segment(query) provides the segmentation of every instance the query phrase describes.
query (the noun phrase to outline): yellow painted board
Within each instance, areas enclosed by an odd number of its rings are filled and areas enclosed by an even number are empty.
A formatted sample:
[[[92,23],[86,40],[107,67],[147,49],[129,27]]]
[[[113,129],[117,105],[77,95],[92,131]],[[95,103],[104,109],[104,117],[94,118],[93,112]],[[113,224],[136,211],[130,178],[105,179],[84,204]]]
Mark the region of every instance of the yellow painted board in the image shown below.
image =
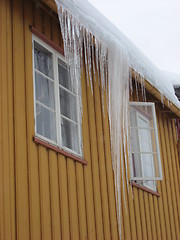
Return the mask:
[[[136,225],[137,233],[137,238],[138,240],[143,239],[142,236],[142,227],[141,223],[140,210],[139,202],[138,191],[136,187],[133,187],[134,204],[135,212]]]
[[[140,213],[141,218],[142,222],[142,230],[143,240],[148,239],[147,237],[147,233],[146,220],[145,212],[144,195],[142,190],[139,190],[139,194],[138,192],[139,197]]]
[[[128,200],[129,202],[129,210],[131,230],[131,239],[136,240],[137,238],[136,226],[135,217],[134,203],[133,196],[132,186],[129,186]]]
[[[97,70],[96,71],[95,75],[93,75],[93,83],[94,89],[93,87],[94,97],[94,105],[96,126],[97,142],[97,147],[99,163],[100,184],[101,188],[102,202],[103,226],[104,224],[104,238],[106,239],[110,239],[111,237],[110,229],[109,214],[109,205],[107,189],[107,185],[106,166],[105,160],[104,145],[104,139],[102,127],[102,117],[101,108],[100,95],[99,82]]]
[[[152,230],[151,226],[150,211],[149,201],[148,196],[150,194],[144,191],[143,193],[144,197],[144,203],[145,209],[146,221],[147,233],[148,239],[153,239],[152,236]],[[141,223],[144,224],[146,223]]]
[[[121,164],[120,168],[121,176],[121,197],[122,201],[121,203],[122,213],[123,221],[124,231],[124,235],[125,239],[130,239],[131,235],[130,227],[129,214],[129,209],[127,195],[128,195],[128,191],[126,182],[125,163],[125,158],[123,153],[123,160],[122,162],[120,158]]]
[[[97,151],[97,147],[96,128],[95,116],[94,101],[93,96],[91,91],[91,87],[89,84],[87,87],[87,95],[88,107],[89,127],[90,137],[91,155],[92,159],[93,185],[94,197],[95,215],[96,229],[97,239],[103,239],[104,237],[103,221],[102,210],[102,199],[100,183],[99,168],[99,164]]]
[[[32,25],[33,19],[33,3],[26,0],[24,4],[24,25],[25,39],[24,37],[25,43],[25,70],[26,92],[26,104],[27,138],[28,155],[29,179],[29,193],[30,207],[29,205],[30,213],[30,223],[31,239],[41,239],[40,205],[40,194],[39,183],[38,160],[38,151],[37,147],[33,141],[33,136],[35,135],[34,114],[34,105],[33,82],[33,77],[32,54],[32,35],[29,29],[29,25]]]
[[[52,18],[51,21],[51,28],[52,36],[52,40],[57,46],[61,47],[60,42],[60,29],[59,24],[56,20]]]
[[[90,144],[89,127],[88,116],[87,103],[86,82],[85,68],[83,64],[81,73],[81,77],[82,97],[82,105],[83,109],[82,124],[82,131],[83,151],[83,155],[86,160],[87,160],[88,164],[88,165],[84,167],[84,177],[85,195],[86,209],[87,229],[88,239],[96,239],[96,230],[95,223],[94,204],[93,191],[92,170],[92,163],[90,149]]]
[[[9,139],[9,149],[10,169],[10,186],[11,190],[10,190],[11,208],[11,240],[15,239],[16,232],[15,225],[15,186],[14,165],[14,132],[13,111],[13,80],[12,73],[13,75],[12,66],[12,15],[11,0],[7,0],[7,16],[6,23],[7,28],[6,32],[8,37],[7,38],[7,60],[8,64],[7,65],[7,74],[8,90],[7,95],[8,93],[8,119]]]
[[[2,131],[0,131],[0,235],[1,239],[3,239],[5,238],[4,233],[4,204],[3,199],[4,191],[3,174],[3,162],[2,143],[3,139],[2,134],[3,136]],[[2,12],[4,11],[4,4],[1,0],[0,3],[0,29],[1,29],[3,24],[5,24],[2,17],[3,16]],[[0,93],[2,93],[2,73],[3,69],[2,68],[3,57],[4,56],[0,55]],[[3,128],[2,121],[2,94],[0,94],[0,127],[1,129]],[[2,36],[0,33],[0,52],[2,52],[3,45]]]
[[[172,168],[173,162],[174,160],[172,152],[171,154],[170,141],[172,139],[170,139],[168,131],[168,121],[171,121],[167,118],[164,118],[164,125],[165,139],[166,143],[167,157],[167,167],[169,171],[170,186],[170,190],[169,194],[171,194],[172,207],[171,205],[169,205],[173,208],[170,208],[170,211],[172,215],[171,221],[174,222],[175,227],[175,231],[174,234],[175,234],[177,239],[180,238],[179,225],[178,221],[177,206],[175,192],[174,186],[175,186],[174,178],[175,172],[173,172]]]
[[[164,137],[163,137],[162,141],[164,145],[164,149],[163,151],[165,155],[164,162],[165,175],[167,180],[166,184],[167,190],[167,195],[169,211],[170,218],[171,232],[173,238],[176,238],[175,224],[174,220],[173,211],[173,207],[172,190],[172,176],[170,170],[171,169],[170,166],[169,162],[170,160],[169,156],[170,156],[169,150],[168,145],[169,147],[169,139],[166,139],[167,136],[166,131],[166,123],[167,125],[166,118],[167,118],[166,114],[163,114],[162,123],[163,121],[163,133]]]
[[[3,190],[4,205],[3,203],[4,217],[4,233],[5,239],[10,239],[11,237],[11,209],[10,188],[10,168],[9,149],[8,136],[9,132],[8,123],[8,98],[7,67],[7,45],[6,32],[7,6],[7,2],[3,2],[3,6],[2,17],[3,23],[1,29],[2,45],[1,56],[3,57],[2,62],[2,76],[2,81],[1,85],[2,89],[1,95],[2,95],[1,101],[2,99],[2,130],[1,128],[2,134],[2,151],[3,155],[2,156],[3,166],[2,171],[3,169],[3,183],[4,185]]]
[[[58,169],[57,156],[55,152],[51,150],[49,150],[49,159],[50,177],[50,189],[51,207],[51,212],[52,230],[52,239],[61,239],[61,231],[60,212],[60,208],[59,189],[59,180]]]
[[[85,196],[84,176],[83,167],[88,167],[86,166],[82,166],[82,164],[80,163],[76,163],[76,173],[77,191],[78,208],[79,226],[79,239],[87,239],[87,230],[86,213]]]
[[[34,12],[33,25],[36,29],[42,33],[43,33],[43,19],[42,10],[38,4],[37,2],[33,2],[33,8]]]
[[[38,147],[39,153],[39,168],[40,188],[40,197],[41,217],[41,224],[42,240],[51,240],[52,238],[51,221],[51,215],[50,196],[50,182],[49,169],[49,165],[48,150],[44,147],[39,145]]]
[[[12,0],[13,32],[13,69],[14,91],[14,120],[15,142],[15,165],[16,187],[16,210],[17,232],[17,236],[18,240],[29,239],[29,210],[28,187],[28,177],[27,154],[27,146],[26,141],[27,137],[26,132],[26,127],[25,96],[25,84],[24,79],[25,75],[24,70],[24,42],[23,19],[23,0]]]
[[[59,180],[60,199],[60,204],[61,222],[61,233],[62,239],[64,239],[69,240],[70,238],[69,214],[68,197],[68,190],[67,175],[67,171],[66,160],[64,156],[60,155],[58,155],[58,162]]]
[[[160,223],[161,219],[159,216],[159,210],[157,200],[158,202],[157,196],[153,196],[154,211],[155,215],[155,219],[156,225],[155,225],[156,227],[157,239],[160,239],[158,240],[162,239],[161,236],[161,231],[162,231]]]
[[[180,201],[180,185],[178,183],[178,168],[176,168],[176,157],[174,149],[175,146],[176,148],[176,142],[174,142],[173,135],[173,130],[172,128],[174,124],[174,121],[168,121],[168,131],[170,139],[170,143],[172,160],[171,163],[172,161],[172,168],[174,179],[175,196],[175,200],[177,205],[177,211],[179,219],[179,226],[180,224],[180,209],[179,205]]]
[[[163,179],[160,183],[161,189],[161,197],[158,201],[159,210],[160,209],[161,209],[163,204],[163,213],[161,213],[162,218],[165,220],[165,228],[167,239],[171,239],[171,231],[169,217],[168,205],[167,201],[166,184],[165,186],[166,178],[164,168],[164,154],[162,140],[164,136],[162,135],[163,133],[162,121],[161,114],[159,111],[157,114],[157,123],[158,131],[159,143],[160,149],[161,161],[162,171]],[[162,201],[162,206],[161,204]]]
[[[152,195],[150,193],[149,196],[149,200],[150,214],[151,227],[152,231],[152,237],[153,239],[157,239],[157,236],[156,229],[158,226],[156,221],[155,220],[154,204]]]
[[[52,36],[51,35],[52,30],[51,32],[51,18],[49,14],[47,14],[44,10],[43,13],[43,34],[51,40]]]
[[[176,162],[175,160],[176,164],[176,167],[177,171],[178,183],[180,187],[180,169],[179,164],[180,166],[180,160],[178,155],[177,144],[178,143],[177,140],[177,135],[175,126],[175,122],[172,127],[173,133],[173,139],[175,144],[174,145],[174,150]]]
[[[104,90],[104,107],[103,109],[103,105],[101,106],[102,110],[101,110],[103,114],[102,115],[103,128],[104,142],[105,153],[106,167],[107,179],[107,183],[108,193],[110,218],[111,234],[111,238],[114,239],[118,239],[118,231],[117,216],[116,207],[115,192],[115,188],[113,172],[112,166],[111,151],[110,141],[109,124],[107,108],[107,105],[106,94]],[[101,96],[101,104],[102,102],[102,94]]]
[[[68,195],[69,207],[70,225],[70,232],[71,240],[79,239],[79,228],[78,215],[77,196],[76,177],[76,172],[75,163],[72,159],[68,158],[67,159],[67,171],[68,189]]]

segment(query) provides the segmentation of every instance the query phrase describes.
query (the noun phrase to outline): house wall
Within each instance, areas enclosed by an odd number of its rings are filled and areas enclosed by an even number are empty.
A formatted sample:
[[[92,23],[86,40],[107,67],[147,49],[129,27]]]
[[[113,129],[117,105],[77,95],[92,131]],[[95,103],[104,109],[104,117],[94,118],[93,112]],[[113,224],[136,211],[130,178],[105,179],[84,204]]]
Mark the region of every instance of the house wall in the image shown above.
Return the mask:
[[[85,69],[82,69],[82,87],[83,119],[82,123],[83,137],[83,147],[84,157],[88,162],[87,166],[77,162],[72,159],[33,142],[34,130],[34,110],[32,58],[32,34],[29,29],[29,25],[33,26],[41,33],[58,45],[62,47],[62,39],[60,35],[58,22],[38,5],[28,0],[1,0],[0,5],[0,101],[0,239],[4,240],[15,239],[22,240],[27,239],[68,239],[118,239],[118,234],[113,173],[111,161],[109,127],[105,97],[105,106],[103,114],[101,90],[94,76],[93,83],[94,96],[85,80],[86,76]],[[180,181],[180,172],[178,156],[176,145],[175,125],[169,114],[163,113],[161,107],[157,102],[157,117],[163,173],[163,181],[159,182],[157,186],[159,197],[134,186],[127,189],[125,184],[124,197],[122,192],[121,233],[122,239],[180,239],[179,227],[180,223],[180,195],[179,191]],[[132,97],[135,101],[136,96]]]

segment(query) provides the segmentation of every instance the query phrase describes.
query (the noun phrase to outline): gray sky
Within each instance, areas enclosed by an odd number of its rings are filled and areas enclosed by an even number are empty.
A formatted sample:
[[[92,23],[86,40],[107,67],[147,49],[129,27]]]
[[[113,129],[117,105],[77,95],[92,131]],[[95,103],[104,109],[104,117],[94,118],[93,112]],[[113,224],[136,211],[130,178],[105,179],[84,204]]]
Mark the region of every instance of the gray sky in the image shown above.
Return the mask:
[[[141,49],[149,59],[157,65],[162,70],[180,73],[180,0],[111,0],[89,0],[95,7],[109,19],[129,38],[134,42],[137,47]]]

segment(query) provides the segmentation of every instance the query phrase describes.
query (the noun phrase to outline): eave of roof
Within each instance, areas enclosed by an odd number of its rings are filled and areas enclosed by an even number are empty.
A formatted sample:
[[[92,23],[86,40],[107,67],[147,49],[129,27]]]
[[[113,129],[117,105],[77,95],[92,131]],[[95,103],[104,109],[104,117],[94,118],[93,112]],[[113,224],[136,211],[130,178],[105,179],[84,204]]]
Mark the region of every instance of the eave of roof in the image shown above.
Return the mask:
[[[180,118],[180,109],[170,100],[165,96],[163,96],[163,104],[175,114],[176,116]],[[162,100],[162,95],[158,89],[152,85],[149,81],[145,79],[145,88],[154,96],[161,102]],[[48,6],[56,13],[57,13],[57,8],[56,4],[54,0],[41,0],[44,3]],[[133,69],[132,73],[135,77],[136,73]],[[39,0],[35,0],[35,1],[39,1]],[[136,75],[136,79],[138,79],[137,77]]]

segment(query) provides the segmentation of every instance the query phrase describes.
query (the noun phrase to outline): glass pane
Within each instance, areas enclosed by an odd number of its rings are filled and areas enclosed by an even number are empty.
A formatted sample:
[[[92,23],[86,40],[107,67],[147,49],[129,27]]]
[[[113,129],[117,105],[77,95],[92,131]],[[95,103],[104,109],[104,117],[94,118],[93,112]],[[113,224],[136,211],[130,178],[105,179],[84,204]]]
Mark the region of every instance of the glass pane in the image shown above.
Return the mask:
[[[66,91],[61,88],[59,88],[60,100],[60,104],[61,114],[67,117],[76,122],[77,122],[77,109],[76,100],[76,96]]]
[[[152,154],[141,154],[142,161],[143,173],[145,177],[153,177],[155,176],[154,171],[153,156]]]
[[[130,133],[131,147],[131,151],[134,152],[152,152],[154,153],[158,151],[157,148],[157,146],[155,130],[143,129],[137,129],[131,128]],[[141,137],[141,139],[139,142],[139,138]],[[150,146],[150,141],[151,143],[151,149]],[[149,134],[146,133],[149,132]],[[140,145],[141,142],[141,147]]]
[[[74,124],[71,122],[63,118],[61,118],[61,129],[62,141],[62,145],[79,153],[79,144],[78,129],[78,125]]]
[[[134,177],[145,178],[149,178],[160,177],[160,168],[158,160],[158,154],[146,154],[136,153],[132,153],[132,161],[133,175]]]
[[[37,43],[35,42],[34,56],[35,68],[49,77],[53,79],[53,66],[52,53],[50,52],[46,49]]]
[[[65,63],[60,60],[58,60],[58,70],[59,80],[59,84],[68,89],[71,91],[73,91],[71,81],[69,69],[65,64]]]
[[[36,123],[37,133],[43,136],[56,142],[56,126],[55,113],[52,111],[48,110],[45,108],[41,106],[37,103],[36,106]]]
[[[153,110],[152,105],[148,106],[138,105],[130,105],[130,119],[131,127],[136,127],[138,126],[137,117],[137,113],[140,116],[142,116],[146,118],[147,119],[148,119],[150,129],[151,128],[155,128],[154,123],[153,114]],[[142,124],[142,128],[144,125],[145,124]]]
[[[140,154],[136,154],[132,153],[132,161],[133,175],[135,177],[141,177],[143,176],[142,172],[142,168]]]
[[[35,84],[36,96],[36,100],[53,109],[55,109],[54,91],[54,83],[49,80],[38,73],[35,73]]]

